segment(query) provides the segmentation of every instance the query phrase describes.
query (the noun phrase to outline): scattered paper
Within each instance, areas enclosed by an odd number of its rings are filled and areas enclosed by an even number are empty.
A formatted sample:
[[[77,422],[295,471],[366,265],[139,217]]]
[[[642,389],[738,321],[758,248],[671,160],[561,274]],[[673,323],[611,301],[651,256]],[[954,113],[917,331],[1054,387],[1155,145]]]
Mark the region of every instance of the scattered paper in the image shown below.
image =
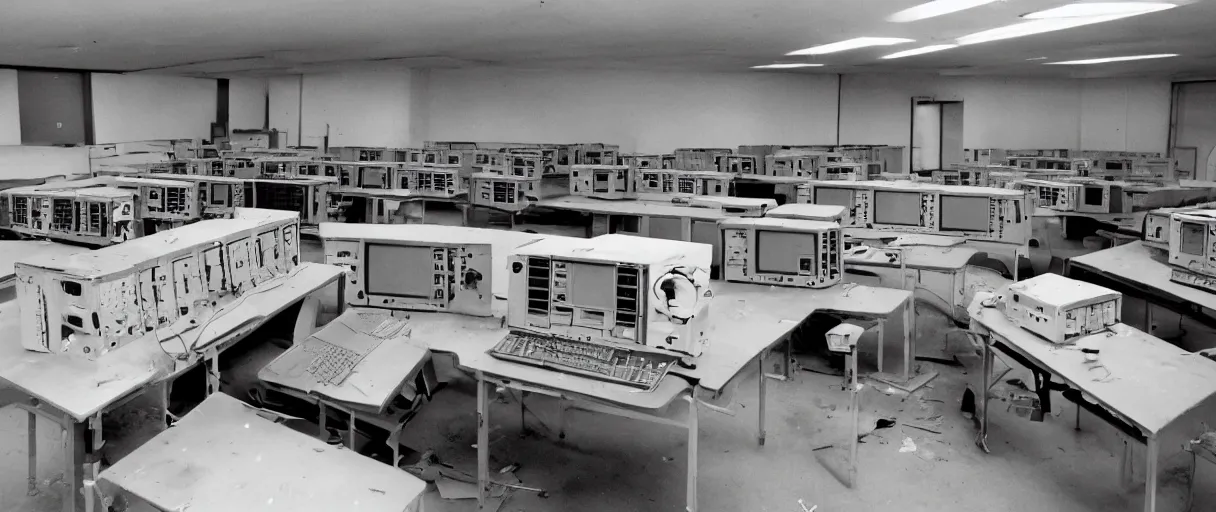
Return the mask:
[[[916,452],[917,446],[911,438],[905,437],[899,450],[900,453],[907,453]]]

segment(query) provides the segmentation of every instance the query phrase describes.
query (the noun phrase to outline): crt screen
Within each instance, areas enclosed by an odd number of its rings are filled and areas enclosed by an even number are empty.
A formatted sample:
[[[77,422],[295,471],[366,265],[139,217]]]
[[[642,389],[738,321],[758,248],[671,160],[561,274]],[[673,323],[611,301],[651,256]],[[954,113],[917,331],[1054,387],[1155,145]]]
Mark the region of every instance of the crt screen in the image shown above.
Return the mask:
[[[853,190],[841,188],[817,188],[815,192],[814,203],[820,205],[833,205],[842,206],[846,208],[851,208],[854,206],[853,201]]]
[[[652,238],[675,240],[679,241],[683,240],[682,231],[682,219],[673,217],[650,217],[649,228],[649,237]]]
[[[886,224],[910,226],[921,226],[921,194],[914,192],[898,192],[876,191],[874,199],[874,222],[880,224]]]
[[[787,232],[779,231],[761,231],[756,232],[755,265],[757,273],[784,274],[797,274],[801,271],[806,272],[813,272],[814,268],[800,269],[799,264],[802,256],[813,257],[817,252],[817,235],[812,233]]]
[[[368,294],[392,296],[429,298],[433,287],[433,276],[432,249],[428,247],[374,244],[369,243],[366,247],[364,264],[366,268],[365,280]]]
[[[940,208],[941,230],[948,230],[985,232],[989,231],[990,202],[988,197],[958,196],[942,195]]]
[[[568,301],[572,306],[600,310],[615,310],[615,282],[616,266],[610,265],[579,263],[569,263],[568,267],[569,277],[568,294]]]
[[[1085,187],[1083,190],[1083,201],[1085,205],[1092,206],[1101,206],[1103,203],[1103,191],[1102,187]]]
[[[1184,222],[1181,223],[1180,232],[1181,237],[1180,244],[1180,252],[1184,254],[1199,256],[1203,255],[1204,241],[1204,225],[1196,223]]]

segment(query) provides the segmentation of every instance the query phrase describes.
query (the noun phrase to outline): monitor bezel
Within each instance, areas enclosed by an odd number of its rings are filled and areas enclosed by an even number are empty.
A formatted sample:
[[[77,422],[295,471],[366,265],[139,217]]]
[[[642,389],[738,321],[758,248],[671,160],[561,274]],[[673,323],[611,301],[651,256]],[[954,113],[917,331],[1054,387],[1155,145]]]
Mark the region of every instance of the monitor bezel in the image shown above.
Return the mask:
[[[767,270],[760,268],[761,243],[761,234],[766,232],[779,233],[788,233],[814,236],[814,242],[812,246],[818,248],[822,242],[821,237],[826,234],[821,231],[814,231],[791,229],[784,229],[780,227],[756,226],[751,229],[751,254],[754,255],[751,264],[752,269],[756,275],[805,276],[812,276],[816,274],[814,268],[810,272],[804,273],[798,270],[792,272]],[[814,267],[819,265],[818,261],[821,256],[817,248],[813,255],[816,260]],[[801,255],[792,255],[796,257]]]

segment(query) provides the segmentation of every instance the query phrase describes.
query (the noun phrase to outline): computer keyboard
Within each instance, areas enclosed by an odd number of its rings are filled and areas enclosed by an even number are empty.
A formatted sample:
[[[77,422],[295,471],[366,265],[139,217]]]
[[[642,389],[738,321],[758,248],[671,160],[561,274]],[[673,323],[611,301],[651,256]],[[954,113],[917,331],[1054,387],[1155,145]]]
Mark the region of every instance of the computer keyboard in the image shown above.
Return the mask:
[[[598,344],[582,342],[547,336],[511,333],[489,351],[491,356],[525,364],[543,367],[648,390],[653,390],[676,361],[678,357],[648,352],[637,352]]]
[[[318,383],[336,385],[341,384],[354,368],[362,359],[364,355],[352,350],[313,338],[310,338],[304,342],[302,349],[305,353],[312,354],[314,357],[304,371],[313,376]]]

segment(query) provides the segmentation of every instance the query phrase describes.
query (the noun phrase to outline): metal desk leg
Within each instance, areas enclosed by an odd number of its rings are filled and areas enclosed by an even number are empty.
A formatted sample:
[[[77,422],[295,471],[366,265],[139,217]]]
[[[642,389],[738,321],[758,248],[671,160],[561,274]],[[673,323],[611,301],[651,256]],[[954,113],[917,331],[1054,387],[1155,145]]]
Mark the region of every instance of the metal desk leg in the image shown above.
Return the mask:
[[[486,382],[483,375],[478,372],[478,399],[477,403],[478,427],[477,447],[478,455],[478,498],[479,508],[484,507],[487,495],[489,479],[489,396],[492,391],[491,384]]]
[[[850,387],[852,415],[852,419],[849,478],[849,487],[852,488],[856,486],[857,469],[857,456],[859,439],[859,422],[860,390],[858,386],[857,364],[856,347],[849,355],[849,362],[848,366],[851,372]]]
[[[688,467],[686,508],[687,512],[697,512],[697,478],[698,466],[697,462],[699,434],[698,418],[699,400],[694,396],[689,396],[688,429]],[[761,382],[765,379],[761,374]]]
[[[1158,440],[1154,437],[1147,438],[1146,463],[1146,481],[1145,512],[1155,512],[1155,503],[1157,487]]]
[[[1131,445],[1126,438],[1123,441],[1124,445],[1120,460],[1120,487],[1124,489],[1128,488],[1131,484],[1134,477],[1134,469],[1132,465],[1133,451]]]
[[[883,372],[884,364],[885,329],[885,319],[880,319],[877,324],[878,352],[877,366],[879,374]]]
[[[27,415],[28,423],[27,427],[28,445],[28,470],[27,493],[32,496],[35,493],[37,484],[37,415],[33,412],[28,410]]]
[[[322,441],[328,443],[329,437],[326,425],[327,421],[327,412],[326,405],[322,402],[318,402],[319,412],[318,420],[319,430],[319,436]]]
[[[336,309],[339,316],[345,311],[346,280],[346,276],[341,276],[337,281],[337,296]]]
[[[986,440],[988,428],[989,414],[990,381],[993,363],[993,354],[991,344],[991,340],[986,336],[979,336],[983,342],[984,350],[982,365],[982,379],[983,385],[980,391],[980,410],[981,416],[980,427],[976,443],[985,453],[991,453],[986,444]]]
[[[793,338],[792,335],[787,335],[785,342],[784,362],[783,369],[783,374],[786,379],[792,378],[791,374],[792,370],[793,353],[792,342]]]
[[[74,418],[65,417],[64,424],[69,426],[65,438],[65,479],[68,484],[67,494],[63,500],[62,510],[66,512],[74,512],[83,508],[84,496],[82,492],[83,486],[83,473],[86,462],[86,448],[87,422],[76,423]]]
[[[1152,313],[1152,305],[1149,301],[1145,300],[1144,302],[1145,306],[1145,323],[1143,331],[1148,334],[1152,335],[1153,318]]]
[[[220,382],[218,364],[218,352],[214,346],[204,352],[204,365],[206,373],[206,395],[210,396],[220,390]]]
[[[910,296],[904,311],[904,353],[903,376],[905,380],[911,379],[912,363],[915,358],[914,346],[915,326],[915,300]]]
[[[758,379],[759,400],[758,421],[758,444],[764,447],[766,436],[765,424],[766,408],[766,391],[768,378],[765,372],[765,356],[769,354],[765,350],[758,359],[759,372]]]
[[[519,404],[520,406],[520,436],[522,437],[527,434],[526,415],[526,406],[524,400],[528,392],[526,391],[520,390]]]

